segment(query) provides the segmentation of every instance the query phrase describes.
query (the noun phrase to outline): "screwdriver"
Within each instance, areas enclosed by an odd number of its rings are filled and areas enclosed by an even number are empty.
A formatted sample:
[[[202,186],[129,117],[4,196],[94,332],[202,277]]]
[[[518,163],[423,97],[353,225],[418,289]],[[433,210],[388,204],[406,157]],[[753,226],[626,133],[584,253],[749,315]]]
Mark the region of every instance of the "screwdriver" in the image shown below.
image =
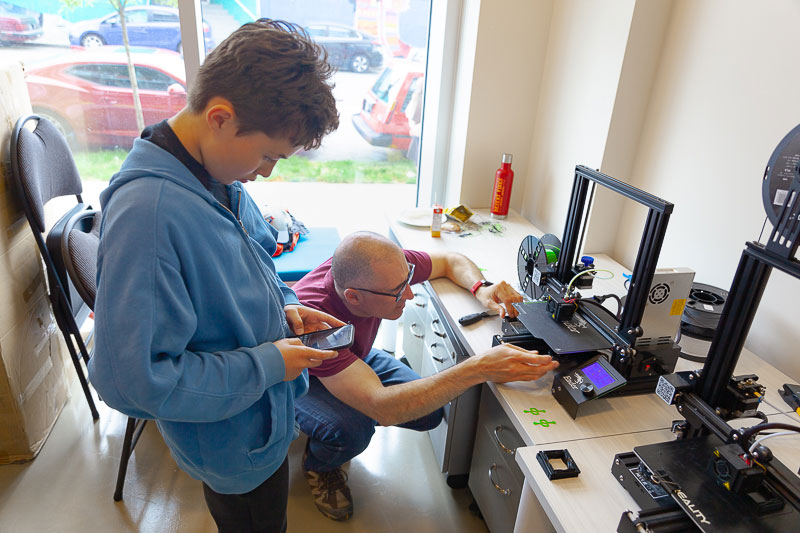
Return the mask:
[[[486,310],[486,311],[470,314],[461,317],[458,321],[462,326],[465,326],[473,324],[484,318],[496,315],[496,311]]]

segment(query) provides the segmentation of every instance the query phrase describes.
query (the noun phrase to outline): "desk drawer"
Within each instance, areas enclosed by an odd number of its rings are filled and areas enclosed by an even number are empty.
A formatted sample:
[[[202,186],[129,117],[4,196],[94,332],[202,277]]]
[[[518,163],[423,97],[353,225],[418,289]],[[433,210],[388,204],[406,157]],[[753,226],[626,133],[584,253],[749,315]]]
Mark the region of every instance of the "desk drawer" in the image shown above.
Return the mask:
[[[513,531],[517,512],[524,482],[524,475],[515,460],[516,448],[525,446],[524,442],[488,386],[484,385],[482,391],[475,445],[469,477],[469,486],[492,533]]]
[[[421,361],[424,344],[425,329],[428,318],[429,296],[422,285],[416,285],[411,288],[414,294],[414,298],[406,303],[403,318],[403,338],[402,345],[404,354],[412,368],[419,374],[421,371]]]
[[[491,437],[491,441],[496,454],[507,462],[510,470],[520,485],[524,482],[524,475],[516,461],[515,454],[517,447],[524,447],[525,443],[489,387],[484,384],[482,392],[479,414],[479,428],[483,428]]]
[[[425,333],[424,342],[426,347],[433,355],[441,370],[450,366],[455,363],[457,358],[452,339],[450,337],[444,324],[444,318],[438,314],[437,310],[433,306],[429,306],[428,315],[428,319],[425,325]]]
[[[482,513],[488,527],[492,533],[513,533],[523,485],[518,481],[509,464],[503,457],[498,454],[493,441],[493,437],[483,426],[479,426],[476,438],[468,484],[471,491]]]

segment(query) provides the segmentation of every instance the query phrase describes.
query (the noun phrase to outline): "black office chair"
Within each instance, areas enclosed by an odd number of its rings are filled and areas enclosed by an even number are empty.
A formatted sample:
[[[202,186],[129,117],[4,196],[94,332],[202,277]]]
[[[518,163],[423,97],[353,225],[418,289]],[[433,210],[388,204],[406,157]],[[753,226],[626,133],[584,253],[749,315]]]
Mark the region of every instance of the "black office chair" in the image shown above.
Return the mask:
[[[48,294],[57,324],[63,336],[94,420],[99,417],[80,358],[87,362],[90,356],[78,325],[88,316],[90,310],[69,280],[59,251],[55,247],[64,226],[74,215],[91,208],[81,200],[82,187],[79,174],[66,140],[52,123],[35,115],[19,118],[14,128],[11,141],[11,181],[20,201],[46,266],[48,286]],[[75,195],[76,204],[56,222],[52,229],[46,234],[44,207],[52,198]],[[35,127],[31,130],[27,124],[36,122]]]
[[[93,310],[94,306],[97,286],[96,281],[100,223],[101,216],[98,211],[86,210],[75,214],[65,224],[59,239],[60,256],[64,263],[70,279],[83,301]],[[129,459],[147,421],[144,419],[128,418],[114,496],[115,501],[121,501]]]

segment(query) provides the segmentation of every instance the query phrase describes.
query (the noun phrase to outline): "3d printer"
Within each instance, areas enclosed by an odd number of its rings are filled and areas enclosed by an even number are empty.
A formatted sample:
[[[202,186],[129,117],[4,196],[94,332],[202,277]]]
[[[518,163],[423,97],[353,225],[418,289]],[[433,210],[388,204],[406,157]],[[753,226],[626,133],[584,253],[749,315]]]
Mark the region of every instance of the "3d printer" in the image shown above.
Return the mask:
[[[503,335],[495,336],[493,343],[507,342],[551,354],[561,362],[562,371],[554,381],[553,394],[574,418],[580,404],[608,393],[633,394],[653,391],[660,376],[673,372],[681,349],[674,341],[694,273],[687,269],[671,269],[657,274],[657,263],[673,204],[585,166],[577,166],[564,234],[562,242],[550,233],[541,237],[528,236],[522,241],[517,258],[521,289],[534,301],[514,305],[519,312],[518,321],[503,321]],[[594,267],[593,258],[588,256],[578,257],[588,222],[589,209],[597,184],[649,208],[637,256],[628,284],[624,307],[618,295],[612,294],[583,298],[578,290],[592,288]],[[671,334],[652,334],[656,327],[652,322],[645,330],[642,326],[647,308],[666,308],[671,316]],[[616,298],[616,314],[601,304],[608,298]]]
[[[684,419],[672,425],[678,440],[633,448],[633,452],[617,454],[611,471],[642,508],[637,517],[631,512],[623,513],[617,530],[626,532],[695,530],[735,532],[754,531],[797,531],[800,527],[800,478],[783,465],[764,444],[764,440],[785,432],[800,432],[800,426],[767,422],[736,430],[727,421],[751,415],[753,404],[765,392],[755,376],[733,376],[734,370],[771,272],[774,268],[800,279],[800,263],[795,257],[800,237],[800,128],[799,124],[777,146],[766,168],[762,187],[764,204],[773,229],[766,244],[748,242],[743,252],[703,369],[697,372],[681,372],[660,377],[656,393],[670,405],[675,405]]]

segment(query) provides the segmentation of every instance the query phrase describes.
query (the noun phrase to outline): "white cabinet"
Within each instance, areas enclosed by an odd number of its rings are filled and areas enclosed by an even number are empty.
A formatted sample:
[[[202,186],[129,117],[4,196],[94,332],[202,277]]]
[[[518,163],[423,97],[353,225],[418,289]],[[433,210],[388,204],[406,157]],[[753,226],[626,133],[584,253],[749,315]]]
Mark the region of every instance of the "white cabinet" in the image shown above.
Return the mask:
[[[412,287],[416,296],[406,304],[403,320],[403,351],[412,368],[423,377],[431,376],[452,366],[467,356],[446,320],[429,282]],[[447,481],[451,486],[460,487],[466,485],[472,453],[480,389],[477,385],[444,406],[444,422],[428,433],[441,471],[447,474]]]

